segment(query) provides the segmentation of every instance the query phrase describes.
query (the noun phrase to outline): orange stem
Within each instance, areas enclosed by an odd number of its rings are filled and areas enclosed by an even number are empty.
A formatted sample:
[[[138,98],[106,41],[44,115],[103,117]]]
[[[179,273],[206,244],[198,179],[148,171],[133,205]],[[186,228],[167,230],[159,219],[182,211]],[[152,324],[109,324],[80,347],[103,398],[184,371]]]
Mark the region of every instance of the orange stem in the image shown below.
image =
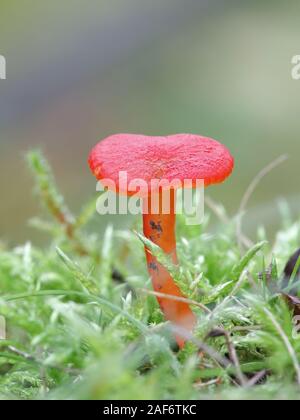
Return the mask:
[[[170,204],[168,214],[164,214],[162,210],[162,191],[156,197],[159,201],[158,214],[151,214],[151,201],[154,193],[147,198],[144,198],[143,230],[145,236],[160,247],[166,254],[170,256],[174,264],[178,264],[176,249],[176,237],[175,233],[176,219],[175,209],[176,201],[176,192],[170,189]],[[176,284],[166,268],[162,266],[146,247],[145,248],[148,270],[151,277],[154,290],[157,292],[180,297],[184,297],[180,289]],[[187,303],[178,301],[170,300],[166,298],[157,298],[160,306],[167,320],[177,326],[185,329],[191,333],[196,323],[196,317]],[[186,340],[177,335],[175,340],[181,349],[184,345]]]

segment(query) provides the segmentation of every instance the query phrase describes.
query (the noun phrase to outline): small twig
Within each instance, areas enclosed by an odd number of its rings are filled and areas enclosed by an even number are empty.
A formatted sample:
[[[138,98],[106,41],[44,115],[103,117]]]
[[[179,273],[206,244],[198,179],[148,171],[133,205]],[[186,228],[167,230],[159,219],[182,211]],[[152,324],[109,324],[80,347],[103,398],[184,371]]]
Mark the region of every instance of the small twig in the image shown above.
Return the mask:
[[[222,223],[226,224],[230,222],[230,220],[227,216],[226,214],[225,214],[221,211],[220,210],[217,204],[210,196],[209,198],[206,194],[205,199],[205,203],[219,219]]]
[[[190,299],[178,296],[171,295],[146,289],[140,288],[138,290],[144,293],[155,296],[161,298],[177,301],[182,302],[199,307],[207,313],[211,314],[211,310],[201,303]]]
[[[225,337],[230,357],[236,369],[237,378],[242,386],[244,387],[245,386],[247,382],[245,377],[242,372],[239,360],[236,351],[234,344],[232,343],[230,334],[226,330],[225,333]]]
[[[270,173],[274,169],[288,159],[288,155],[282,155],[260,171],[253,180],[250,184],[245,193],[241,201],[238,213],[236,229],[236,233],[239,247],[242,252],[243,250],[243,243],[242,236],[243,238],[242,226],[242,222],[243,216],[249,201],[252,195],[257,187],[264,177]]]
[[[14,354],[23,358],[27,360],[28,361],[33,362],[37,362],[37,361],[34,357],[29,354],[18,349],[12,346],[8,346],[7,349]]]
[[[262,370],[264,371],[259,372],[252,378],[247,382],[246,387],[246,388],[250,388],[254,386],[267,374],[267,370]]]
[[[257,331],[261,330],[261,326],[243,326],[245,327],[239,326],[235,326],[237,327],[233,327],[230,331],[231,332],[242,332],[253,331]]]
[[[216,385],[220,384],[220,378],[219,378],[206,382],[199,382],[195,384],[194,383],[194,388],[196,389],[200,389],[205,388],[212,385]]]
[[[235,303],[244,309],[248,309],[248,307],[243,303],[235,296],[233,296],[232,299]]]
[[[210,209],[219,219],[223,224],[227,225],[230,221],[229,217],[227,217],[227,215],[220,211],[219,207],[218,206],[212,198],[206,195],[205,198],[205,203]],[[253,243],[248,237],[241,233],[241,239],[246,248],[251,248],[252,245],[253,247]]]
[[[197,346],[198,350],[204,352],[224,368],[228,368],[228,367],[232,366],[232,364],[230,360],[223,356],[221,354],[211,347],[198,339],[192,334],[187,330],[176,325],[171,325],[171,329],[175,334],[179,335],[184,339],[191,342],[196,346]]]
[[[242,372],[239,360],[236,351],[235,347],[231,339],[231,337],[230,333],[226,330],[222,328],[218,328],[214,330],[217,331],[222,335],[225,337],[226,343],[228,350],[230,358],[236,370],[236,375],[239,382],[243,387],[247,385],[247,381],[245,377]]]

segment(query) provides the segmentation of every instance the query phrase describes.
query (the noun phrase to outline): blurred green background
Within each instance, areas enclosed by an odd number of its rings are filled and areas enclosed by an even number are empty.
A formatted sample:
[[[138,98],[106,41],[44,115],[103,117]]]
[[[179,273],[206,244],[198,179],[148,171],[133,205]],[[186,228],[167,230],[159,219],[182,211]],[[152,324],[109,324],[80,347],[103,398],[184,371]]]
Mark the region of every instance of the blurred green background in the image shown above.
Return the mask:
[[[88,198],[95,194],[95,183],[86,163],[90,148],[100,139],[115,132],[131,132],[149,134],[169,134],[179,132],[193,132],[213,137],[228,145],[236,159],[236,169],[231,179],[223,185],[210,188],[210,194],[225,205],[232,214],[236,212],[245,189],[260,169],[284,152],[289,154],[289,160],[269,175],[259,187],[252,198],[246,220],[248,232],[253,235],[258,225],[264,223],[272,233],[280,221],[276,203],[281,196],[289,201],[295,214],[300,212],[299,169],[299,128],[300,82],[291,78],[291,57],[300,53],[300,0],[279,1],[163,0],[99,0],[95,1],[71,0],[45,2],[29,0],[0,0],[0,51],[7,59],[7,81],[0,81],[0,238],[13,244],[30,238],[41,240],[26,222],[39,211],[37,201],[32,192],[32,182],[24,161],[24,152],[33,147],[41,147],[51,162],[62,190],[73,209],[79,209]],[[123,217],[120,223],[127,223]]]

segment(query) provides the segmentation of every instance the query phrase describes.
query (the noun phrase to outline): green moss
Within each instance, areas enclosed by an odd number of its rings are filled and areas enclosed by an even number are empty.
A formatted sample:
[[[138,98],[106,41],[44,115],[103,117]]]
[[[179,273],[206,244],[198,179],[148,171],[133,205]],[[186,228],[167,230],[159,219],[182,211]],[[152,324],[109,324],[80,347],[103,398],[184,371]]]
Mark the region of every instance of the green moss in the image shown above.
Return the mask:
[[[7,325],[7,341],[0,341],[0,398],[23,399],[47,398],[106,399],[190,399],[298,398],[297,372],[300,353],[300,340],[295,333],[291,310],[268,284],[280,282],[280,270],[285,264],[287,255],[294,253],[299,236],[300,223],[284,220],[274,247],[263,247],[260,242],[247,252],[241,252],[235,235],[234,218],[229,224],[220,223],[212,236],[208,217],[200,230],[187,226],[182,215],[178,219],[178,244],[180,269],[171,265],[158,248],[152,247],[160,261],[176,276],[176,280],[192,299],[207,307],[206,311],[195,305],[198,321],[193,341],[180,352],[176,352],[169,327],[165,322],[154,297],[140,289],[152,289],[146,271],[141,270],[145,238],[126,231],[115,231],[109,226],[103,238],[93,231],[94,200],[87,204],[79,216],[73,216],[58,191],[48,164],[39,152],[31,152],[28,158],[36,180],[38,194],[49,213],[46,220],[35,220],[34,225],[49,233],[49,245],[38,249],[29,242],[14,249],[7,249],[2,243],[0,251],[0,314],[5,317]],[[239,368],[245,383],[261,372],[262,383],[247,387],[239,387]],[[240,368],[229,360],[230,349],[235,349]],[[225,336],[216,333],[221,327],[230,333],[230,348]]]

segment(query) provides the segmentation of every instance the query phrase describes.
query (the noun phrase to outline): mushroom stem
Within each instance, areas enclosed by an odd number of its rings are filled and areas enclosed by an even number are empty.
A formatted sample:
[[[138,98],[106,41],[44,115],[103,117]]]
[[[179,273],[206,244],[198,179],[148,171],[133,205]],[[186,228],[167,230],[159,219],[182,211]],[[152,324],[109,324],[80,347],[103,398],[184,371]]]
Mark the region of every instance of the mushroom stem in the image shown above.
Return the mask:
[[[170,189],[168,194],[170,202],[169,208],[167,214],[163,211],[163,196],[166,197],[162,191],[150,194],[144,201],[143,227],[144,235],[154,243],[158,245],[166,254],[170,256],[174,264],[178,264],[176,249],[176,237],[175,233],[176,219],[176,214],[175,210],[176,204],[176,191]],[[196,316],[192,311],[188,303],[172,300],[165,298],[157,298],[160,306],[167,320],[179,327],[187,330],[191,333],[196,323]],[[161,293],[174,296],[185,297],[165,267],[162,266],[146,247],[145,248],[148,270],[151,277],[154,290]],[[181,349],[184,345],[186,340],[177,335],[175,340]],[[152,205],[154,198],[159,205],[154,215]],[[156,197],[152,196],[156,193]]]

